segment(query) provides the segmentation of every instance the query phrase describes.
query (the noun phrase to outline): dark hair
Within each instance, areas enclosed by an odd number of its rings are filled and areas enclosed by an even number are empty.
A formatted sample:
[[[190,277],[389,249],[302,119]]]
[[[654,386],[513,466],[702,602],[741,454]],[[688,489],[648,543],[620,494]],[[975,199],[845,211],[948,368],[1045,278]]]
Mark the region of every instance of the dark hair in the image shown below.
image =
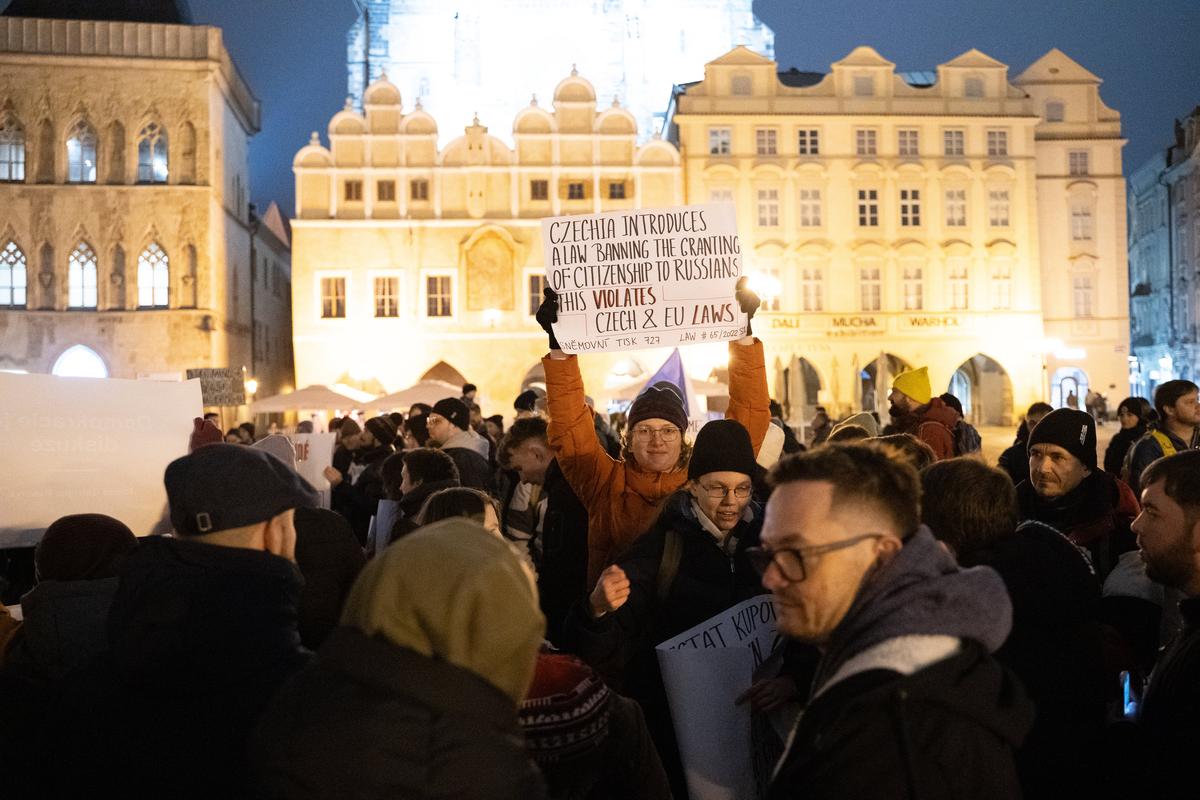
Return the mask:
[[[225,434],[226,437],[231,436],[231,435],[237,437],[240,441],[240,428],[230,428]]]
[[[1050,404],[1042,401],[1038,401],[1031,404],[1026,411],[1026,419],[1032,416],[1044,416],[1054,410]]]
[[[387,415],[391,422],[399,429],[403,423],[404,419],[404,415],[399,412],[392,412]]]
[[[1178,379],[1165,382],[1156,389],[1154,396],[1154,405],[1160,424],[1165,424],[1167,419],[1165,408],[1174,406],[1178,400],[1190,393],[1199,390],[1197,384],[1188,380]]]
[[[410,417],[405,424],[405,428],[413,437],[417,442],[420,447],[425,447],[429,437],[427,425],[427,418],[423,415],[419,415],[414,417]]]
[[[1140,478],[1140,485],[1144,488],[1163,480],[1165,495],[1182,507],[1190,522],[1200,515],[1200,450],[1186,450],[1167,457],[1159,458],[1146,467]]]
[[[769,412],[772,417],[781,418],[783,417],[783,409],[781,404],[776,399],[771,399],[769,402]]]
[[[933,463],[937,460],[936,455],[931,446],[909,433],[901,433],[878,437],[868,440],[869,444],[883,447],[885,454],[892,455],[893,453],[899,458],[919,472]]]
[[[472,383],[465,383],[462,387],[462,393],[465,397],[465,395],[472,391],[477,391],[477,386]]]
[[[1013,534],[1018,523],[1015,487],[1007,474],[972,458],[960,457],[937,462],[926,468],[920,474],[923,491],[922,519],[938,539],[946,542],[955,552],[960,564],[968,567],[974,563],[974,553],[1000,537]]]
[[[542,417],[529,417],[515,421],[503,438],[502,445],[506,450],[511,450],[532,439],[536,439],[544,442],[548,442],[548,422]]]
[[[343,417],[333,417],[328,424],[328,431],[331,433],[338,431],[342,426],[345,420]]]
[[[504,429],[504,417],[500,414],[496,414],[485,418],[485,422],[491,422],[497,426],[503,433]]]
[[[834,506],[867,504],[875,508],[878,513],[890,518],[898,535],[906,539],[919,528],[921,508],[921,485],[916,471],[906,464],[890,458],[876,448],[861,444],[834,444],[806,452],[787,456],[775,464],[768,474],[768,483],[773,489],[797,481],[827,482],[833,484],[833,502]]]
[[[427,415],[432,412],[432,406],[426,403],[418,402],[411,405],[409,411],[409,416],[410,420],[414,416],[412,412],[415,410],[419,411],[421,415]]]
[[[385,499],[399,501],[402,497],[402,492],[400,488],[402,481],[402,472],[404,465],[404,450],[387,456],[383,461],[380,467],[380,473]]]
[[[960,417],[964,415],[962,403],[957,397],[947,391],[939,396],[945,405],[953,409]]]
[[[1133,415],[1138,419],[1139,423],[1144,423],[1148,422],[1148,412],[1152,410],[1150,402],[1146,399],[1141,397],[1132,396],[1126,398],[1118,405],[1117,410],[1118,415],[1122,409]]]
[[[207,412],[203,415],[203,419],[207,420],[214,419],[220,420],[220,414],[216,412]]]
[[[418,516],[418,523],[422,526],[453,517],[466,517],[481,523],[484,521],[486,508],[490,506],[496,514],[497,521],[500,517],[500,510],[495,500],[487,494],[479,490],[465,487],[454,487],[440,490],[432,494],[425,502]]]
[[[481,408],[477,402],[470,401],[466,403],[469,411],[481,413]]]
[[[421,483],[448,480],[460,481],[460,476],[457,467],[452,458],[443,451],[431,448],[419,448],[414,450],[404,451],[402,455],[403,464],[408,470],[411,481]]]
[[[826,441],[828,443],[836,443],[840,442],[845,443],[865,440],[870,438],[870,434],[864,427],[854,424],[847,424],[839,427],[829,435]]]
[[[256,429],[254,424],[250,422],[242,422],[238,427],[242,430],[246,431],[252,439],[256,437]]]

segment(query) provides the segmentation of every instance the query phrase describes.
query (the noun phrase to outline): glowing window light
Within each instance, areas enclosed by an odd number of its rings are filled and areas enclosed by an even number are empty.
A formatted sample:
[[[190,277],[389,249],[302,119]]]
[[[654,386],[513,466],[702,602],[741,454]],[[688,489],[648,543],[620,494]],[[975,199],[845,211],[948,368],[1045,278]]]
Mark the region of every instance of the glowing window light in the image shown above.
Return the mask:
[[[52,369],[52,374],[61,377],[107,378],[110,374],[101,357],[94,350],[82,345],[76,345],[67,349],[56,361]]]

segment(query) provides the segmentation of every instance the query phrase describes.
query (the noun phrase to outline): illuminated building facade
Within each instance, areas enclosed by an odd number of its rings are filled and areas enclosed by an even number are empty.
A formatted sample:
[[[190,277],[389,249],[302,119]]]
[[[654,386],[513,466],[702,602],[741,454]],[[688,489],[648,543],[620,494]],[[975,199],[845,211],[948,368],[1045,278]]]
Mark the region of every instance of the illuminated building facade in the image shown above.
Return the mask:
[[[290,313],[285,302],[257,313],[251,306],[251,234],[247,176],[247,141],[260,127],[260,105],[236,69],[216,28],[192,25],[174,2],[105,3],[106,20],[56,18],[90,11],[86,4],[15,0],[0,18],[0,369],[120,377],[181,378],[187,368],[251,366],[253,328],[263,324],[290,347]],[[290,367],[259,378],[264,391],[278,390],[291,383]],[[271,258],[285,272],[286,258]],[[280,286],[281,298],[289,296],[291,287]]]
[[[402,388],[427,374],[489,386],[503,406],[537,373],[545,339],[531,317],[540,294],[542,268],[538,218],[563,213],[716,201],[736,203],[743,246],[767,304],[755,324],[767,345],[775,396],[788,401],[792,418],[808,417],[817,402],[838,414],[861,408],[885,408],[888,377],[908,366],[929,365],[937,392],[952,389],[979,424],[1010,424],[1022,407],[1045,396],[1061,406],[1074,393],[1081,403],[1089,387],[1124,386],[1129,343],[1119,117],[1099,100],[1098,79],[1055,49],[1011,81],[1006,66],[973,49],[927,73],[903,75],[871,48],[859,47],[825,74],[779,72],[770,58],[739,47],[706,65],[703,81],[680,87],[667,107],[668,139],[637,146],[633,114],[621,108],[597,109],[594,88],[576,74],[559,83],[551,113],[533,104],[516,115],[511,149],[476,122],[441,150],[433,118],[417,104],[405,111],[395,85],[377,80],[364,96],[365,116],[349,106],[330,120],[328,149],[316,139],[296,155],[295,319],[298,382],[377,379],[388,391]],[[654,370],[668,354],[651,351],[581,358],[589,390],[603,398],[605,381]],[[697,379],[722,372],[723,347],[686,347],[684,361]],[[379,348],[402,342],[394,356],[380,357]]]
[[[1128,194],[1130,293],[1133,345],[1130,380],[1140,395],[1151,397],[1156,385],[1178,377],[1195,381],[1200,373],[1200,347],[1198,343],[1198,318],[1200,303],[1196,288],[1200,261],[1200,107],[1176,123],[1172,145],[1150,159],[1131,176]]]
[[[488,121],[508,120],[521,99],[513,96],[514,86],[545,100],[550,97],[554,79],[571,64],[590,79],[602,104],[617,98],[637,119],[643,141],[661,128],[663,113],[674,83],[698,78],[703,65],[712,55],[741,44],[770,55],[773,51],[773,33],[753,15],[752,0],[519,0],[500,3],[479,0],[358,0],[359,18],[348,35],[348,95],[361,111],[365,87],[385,73],[409,102],[421,100],[426,110],[443,123],[466,121],[476,115]],[[498,136],[511,144],[506,130]]]

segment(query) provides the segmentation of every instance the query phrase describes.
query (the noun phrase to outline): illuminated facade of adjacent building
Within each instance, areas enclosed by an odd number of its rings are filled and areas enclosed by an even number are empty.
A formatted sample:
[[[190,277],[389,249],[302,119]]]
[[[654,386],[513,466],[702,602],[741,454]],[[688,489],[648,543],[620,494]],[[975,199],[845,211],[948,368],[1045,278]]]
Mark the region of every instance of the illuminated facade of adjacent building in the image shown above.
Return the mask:
[[[560,214],[674,205],[682,202],[682,179],[676,147],[657,138],[638,145],[635,117],[621,106],[599,106],[591,83],[574,73],[559,82],[549,109],[531,103],[510,120],[514,146],[506,145],[477,118],[444,147],[438,148],[438,122],[417,104],[405,109],[399,89],[384,78],[372,83],[364,95],[365,115],[348,106],[330,119],[328,148],[317,137],[294,157],[297,212],[293,223],[293,321],[298,385],[344,383],[370,389],[399,390],[425,377],[474,382],[508,406],[526,381],[538,379],[547,339],[532,317],[542,296],[544,270],[539,219]],[[606,358],[588,363],[589,377],[599,386],[611,364]]]
[[[458,125],[476,115],[491,123],[510,119],[516,107],[532,93],[546,102],[556,79],[572,64],[591,80],[602,103],[607,104],[615,97],[637,118],[642,141],[661,129],[662,116],[674,82],[699,79],[705,60],[740,43],[769,55],[773,52],[773,33],[753,15],[751,0],[525,0],[498,2],[479,0],[358,0],[359,18],[348,34],[348,95],[361,111],[364,88],[385,73],[408,101],[422,100],[427,111],[442,123]],[[526,93],[524,98],[513,97],[514,86]],[[499,131],[499,137],[511,144],[507,131]]]
[[[1131,176],[1128,194],[1130,294],[1133,342],[1130,380],[1140,395],[1150,397],[1158,384],[1178,377],[1195,381],[1200,372],[1200,297],[1196,288],[1200,270],[1200,107],[1176,122],[1172,144],[1146,162]]]
[[[952,388],[978,423],[1009,424],[1026,404],[1047,396],[1062,405],[1070,394],[1125,384],[1128,331],[1120,118],[1100,102],[1097,79],[1056,49],[1011,81],[1006,66],[972,50],[927,73],[901,75],[873,49],[862,46],[821,74],[781,72],[770,58],[739,47],[706,65],[703,81],[680,87],[667,109],[669,140],[636,145],[633,115],[619,108],[597,109],[593,87],[575,74],[558,85],[552,114],[533,105],[517,114],[512,150],[476,122],[442,150],[433,119],[417,105],[405,112],[394,85],[380,79],[366,92],[365,117],[349,107],[331,119],[329,149],[316,139],[296,155],[295,319],[299,383],[375,378],[388,390],[400,389],[428,373],[474,381],[507,403],[536,373],[545,338],[532,319],[542,272],[538,219],[549,214],[728,200],[736,204],[743,247],[766,304],[755,326],[767,345],[775,396],[788,401],[793,418],[805,417],[819,401],[836,413],[884,406],[888,376],[907,366],[929,365],[937,392]],[[588,388],[603,398],[605,380],[655,369],[667,353],[595,354],[582,359]],[[697,379],[721,372],[722,347],[686,347],[684,361]]]
[[[188,368],[251,366],[253,325],[268,327],[290,348],[290,313],[285,302],[257,314],[251,306],[251,239],[247,158],[248,140],[260,126],[260,106],[227,53],[218,28],[189,25],[187,15],[171,1],[104,4],[109,20],[53,18],[88,11],[87,5],[17,0],[0,17],[0,369],[133,378],[180,379]],[[259,379],[264,391],[280,390],[292,383],[289,365]],[[271,259],[286,270],[286,258]]]

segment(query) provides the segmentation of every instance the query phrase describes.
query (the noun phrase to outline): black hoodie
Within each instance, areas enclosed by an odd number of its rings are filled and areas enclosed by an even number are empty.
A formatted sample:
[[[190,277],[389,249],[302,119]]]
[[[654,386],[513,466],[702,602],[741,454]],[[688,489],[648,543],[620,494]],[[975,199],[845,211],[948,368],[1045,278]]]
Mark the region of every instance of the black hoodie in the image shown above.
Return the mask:
[[[60,794],[84,791],[80,796],[237,798],[250,794],[246,748],[250,732],[278,686],[307,662],[309,654],[301,648],[297,625],[297,606],[301,580],[294,563],[268,553],[163,537],[147,539],[126,559],[108,620],[109,658],[63,686],[61,700],[44,728],[42,748],[49,760],[46,777]]]

